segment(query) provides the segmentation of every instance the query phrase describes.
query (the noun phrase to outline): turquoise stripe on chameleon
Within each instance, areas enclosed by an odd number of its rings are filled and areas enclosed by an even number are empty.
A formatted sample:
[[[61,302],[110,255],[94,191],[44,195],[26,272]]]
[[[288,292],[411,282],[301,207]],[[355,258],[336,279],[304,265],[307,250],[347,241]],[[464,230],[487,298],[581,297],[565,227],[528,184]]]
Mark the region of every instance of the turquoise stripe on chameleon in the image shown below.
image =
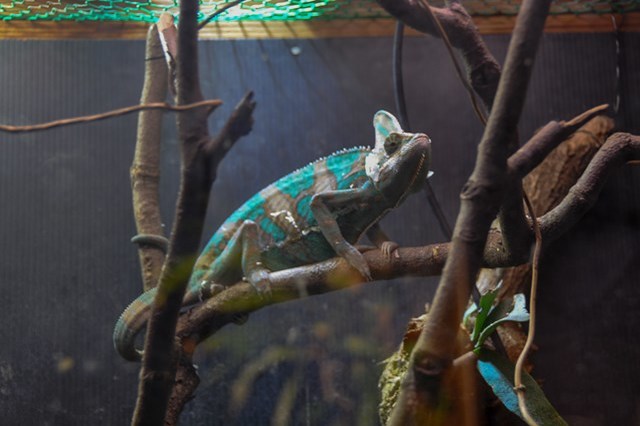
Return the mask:
[[[216,248],[222,249],[233,235],[229,235],[223,230],[233,227],[236,229],[246,220],[258,221],[265,213],[263,208],[264,200],[259,192],[252,197],[232,214],[214,234],[205,247],[204,252],[207,252],[211,250],[218,251]]]
[[[296,208],[298,215],[302,217],[306,221],[309,226],[314,226],[317,224],[316,220],[311,211],[309,207],[312,197],[311,195],[308,195],[299,200]]]
[[[343,182],[343,178],[354,170],[354,164],[359,164],[361,161],[364,166],[364,156],[362,151],[353,150],[355,151],[348,151],[341,155],[330,156],[326,160],[326,165],[328,169],[336,178],[339,183],[338,189],[344,189],[348,188],[352,181],[348,178],[349,185],[346,185],[347,181]]]
[[[259,225],[261,231],[267,233],[275,241],[283,241],[287,236],[284,230],[280,227],[268,217],[264,217],[260,220]]]
[[[310,189],[314,182],[313,166],[310,164],[300,169],[291,176],[286,176],[280,179],[273,184],[278,190],[294,199],[300,194]]]

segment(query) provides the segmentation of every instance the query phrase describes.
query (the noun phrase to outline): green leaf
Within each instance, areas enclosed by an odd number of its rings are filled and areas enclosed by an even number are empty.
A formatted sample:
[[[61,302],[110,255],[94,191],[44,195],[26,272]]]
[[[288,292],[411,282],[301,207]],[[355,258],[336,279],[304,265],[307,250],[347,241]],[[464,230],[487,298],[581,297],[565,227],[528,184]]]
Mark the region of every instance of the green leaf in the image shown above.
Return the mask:
[[[481,349],[478,354],[477,368],[483,378],[492,389],[494,393],[501,401],[507,409],[522,418],[522,414],[518,405],[517,395],[513,387],[514,365],[508,360],[496,352],[485,349]],[[525,402],[528,412],[538,425],[551,426],[558,426],[567,425],[548,400],[539,386],[529,374],[523,371],[522,378],[525,389]]]
[[[494,290],[490,290],[480,298],[478,310],[474,327],[473,331],[471,335],[471,341],[475,343],[483,330],[486,319],[489,315],[493,309],[493,304],[498,294],[498,291],[500,287],[500,283]]]
[[[469,305],[463,316],[463,325],[468,329],[472,328],[471,327],[472,322],[472,317],[476,314],[478,310],[477,306],[473,303]]]
[[[524,294],[517,294],[513,296],[513,301],[509,300],[502,301],[497,307],[492,310],[484,322],[488,324],[481,332],[477,339],[471,339],[475,344],[476,349],[481,347],[484,342],[496,329],[501,324],[508,321],[521,322],[525,322],[529,320],[529,314],[526,309],[526,300]]]

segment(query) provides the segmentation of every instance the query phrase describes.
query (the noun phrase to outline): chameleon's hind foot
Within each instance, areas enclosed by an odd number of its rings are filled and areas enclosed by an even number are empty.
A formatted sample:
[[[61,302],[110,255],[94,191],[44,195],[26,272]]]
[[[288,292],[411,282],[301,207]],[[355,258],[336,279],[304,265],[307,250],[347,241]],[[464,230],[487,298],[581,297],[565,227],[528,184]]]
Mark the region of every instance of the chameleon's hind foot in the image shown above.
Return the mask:
[[[214,283],[209,284],[205,281],[203,281],[199,289],[198,296],[199,302],[203,302],[222,292],[226,287],[220,284]]]
[[[272,291],[271,286],[271,282],[269,276],[270,274],[268,270],[263,268],[259,268],[254,270],[248,275],[247,280],[257,292],[261,295],[271,296]]]

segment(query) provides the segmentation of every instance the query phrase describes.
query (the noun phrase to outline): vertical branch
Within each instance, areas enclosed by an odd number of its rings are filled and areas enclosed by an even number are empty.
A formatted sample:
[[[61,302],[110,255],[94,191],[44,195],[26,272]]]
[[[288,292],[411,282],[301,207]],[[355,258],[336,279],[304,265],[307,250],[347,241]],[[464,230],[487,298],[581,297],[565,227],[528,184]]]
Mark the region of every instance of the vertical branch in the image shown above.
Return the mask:
[[[165,257],[166,247],[159,206],[160,150],[163,110],[148,110],[140,112],[138,122],[136,147],[133,163],[130,170],[132,188],[134,213],[138,235],[133,240],[139,247],[139,258],[141,267],[143,286],[145,291],[156,286]],[[145,104],[164,101],[167,94],[167,67],[165,63],[157,25],[152,25],[149,29],[146,42],[144,83],[140,103]]]
[[[461,210],[456,223],[452,246],[433,304],[411,358],[411,364],[390,421],[391,425],[416,424],[417,416],[426,413],[426,419],[437,405],[442,375],[450,366],[455,355],[456,345],[456,335],[477,274],[481,266],[483,253],[489,228],[499,209],[504,196],[507,183],[507,158],[512,153],[510,143],[516,132],[536,51],[551,0],[525,0],[519,14],[494,104],[481,142],[474,171],[461,194]]]
[[[248,93],[239,103],[219,135],[214,138],[209,137],[207,122],[208,116],[214,109],[209,106],[190,110],[176,116],[181,149],[181,180],[168,253],[160,277],[147,328],[137,401],[132,425],[164,425],[168,401],[174,385],[178,360],[180,356],[175,336],[176,324],[187,284],[197,257],[209,199],[210,190],[216,175],[217,166],[224,156],[239,138],[249,133],[253,122],[252,113],[255,106],[252,93]],[[180,23],[178,31],[176,74],[177,105],[189,104],[203,99],[199,81],[197,42],[197,28],[198,0],[181,0],[180,5]]]
[[[197,255],[212,181],[208,169],[207,158],[200,157],[208,140],[207,117],[210,111],[206,108],[200,108],[177,115],[178,132],[181,143],[182,175],[168,255],[162,271],[147,330],[137,403],[132,424],[137,425],[163,425],[169,396],[174,383],[176,368],[176,354],[174,340],[177,318],[188,280]],[[180,25],[178,31],[177,95],[178,105],[203,100],[198,78],[197,25],[198,0],[182,0],[180,4]]]

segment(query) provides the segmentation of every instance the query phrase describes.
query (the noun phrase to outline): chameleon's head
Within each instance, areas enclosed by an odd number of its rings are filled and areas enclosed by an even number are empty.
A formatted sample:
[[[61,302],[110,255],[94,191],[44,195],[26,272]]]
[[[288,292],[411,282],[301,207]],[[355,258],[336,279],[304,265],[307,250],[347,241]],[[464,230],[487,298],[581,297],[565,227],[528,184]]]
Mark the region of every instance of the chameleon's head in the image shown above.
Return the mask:
[[[425,133],[412,133],[404,132],[395,117],[386,111],[379,111],[374,116],[373,122],[376,135],[376,146],[366,160],[366,170],[368,175],[377,189],[390,199],[401,201],[410,193],[422,189],[429,174],[429,168],[431,153],[431,140]]]

